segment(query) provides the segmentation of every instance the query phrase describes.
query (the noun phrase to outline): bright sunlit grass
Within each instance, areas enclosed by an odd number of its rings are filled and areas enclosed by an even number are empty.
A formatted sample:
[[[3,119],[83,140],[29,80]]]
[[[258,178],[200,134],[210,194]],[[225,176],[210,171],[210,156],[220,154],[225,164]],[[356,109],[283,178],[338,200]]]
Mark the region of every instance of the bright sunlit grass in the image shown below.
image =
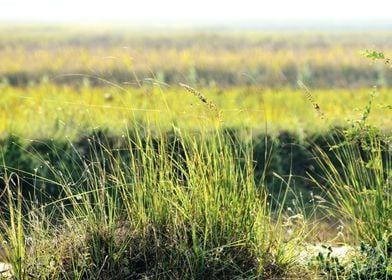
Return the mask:
[[[74,137],[90,128],[110,129],[114,133],[120,134],[129,120],[153,121],[169,130],[173,124],[184,129],[193,130],[200,128],[201,124],[208,127],[215,123],[216,113],[212,112],[208,106],[182,88],[174,87],[145,86],[139,89],[131,88],[118,89],[109,87],[99,88],[83,87],[77,90],[70,87],[47,84],[24,88],[2,87],[0,121],[1,135],[12,133],[28,138]],[[225,90],[213,89],[201,89],[204,95],[215,103],[221,114],[222,125],[229,127],[246,127],[272,134],[285,130],[300,134],[323,132],[334,126],[344,126],[349,119],[360,118],[362,110],[370,99],[371,89],[348,90],[344,89],[324,90],[315,90],[310,93],[319,106],[323,117],[313,107],[302,90],[265,90],[251,87],[249,88],[233,88]],[[392,95],[389,89],[380,89],[376,95],[372,114],[369,121],[386,131],[392,128],[391,119],[384,116],[390,111],[386,106],[392,102]]]

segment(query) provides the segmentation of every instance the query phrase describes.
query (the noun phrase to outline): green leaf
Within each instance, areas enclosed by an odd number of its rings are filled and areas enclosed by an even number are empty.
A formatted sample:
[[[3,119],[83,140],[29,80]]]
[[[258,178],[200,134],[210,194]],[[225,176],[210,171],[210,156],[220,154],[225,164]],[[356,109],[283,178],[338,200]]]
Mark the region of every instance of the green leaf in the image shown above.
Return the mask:
[[[375,51],[372,51],[366,50],[364,55],[366,55],[364,56],[373,60],[381,59],[385,59],[384,53]]]

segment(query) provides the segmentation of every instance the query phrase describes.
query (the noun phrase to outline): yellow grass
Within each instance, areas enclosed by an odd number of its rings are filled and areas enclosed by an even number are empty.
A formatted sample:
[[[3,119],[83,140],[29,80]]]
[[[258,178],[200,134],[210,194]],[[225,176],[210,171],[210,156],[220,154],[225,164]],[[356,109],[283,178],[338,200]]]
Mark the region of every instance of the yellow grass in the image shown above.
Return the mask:
[[[135,119],[157,123],[168,129],[172,124],[185,129],[194,129],[212,126],[217,123],[217,112],[182,87],[145,86],[140,88],[126,88],[106,87],[94,88],[86,86],[78,89],[50,84],[44,84],[25,88],[0,87],[0,134],[14,133],[27,137],[61,137],[66,135],[72,137],[91,128],[107,128],[119,134],[130,121]],[[370,89],[349,90],[345,89],[323,90],[311,90],[312,100],[320,107],[319,111],[315,110],[306,93],[301,90],[265,90],[254,87],[238,87],[225,90],[216,88],[198,89],[209,101],[214,103],[219,111],[223,125],[231,127],[248,127],[258,130],[266,130],[272,134],[282,130],[287,130],[303,134],[309,132],[323,132],[336,125],[347,125],[347,120],[359,119],[370,97]],[[392,103],[391,89],[380,89],[377,93],[369,122],[389,131],[392,127],[392,119],[387,117],[391,110],[385,106]],[[325,115],[322,119],[320,112]]]

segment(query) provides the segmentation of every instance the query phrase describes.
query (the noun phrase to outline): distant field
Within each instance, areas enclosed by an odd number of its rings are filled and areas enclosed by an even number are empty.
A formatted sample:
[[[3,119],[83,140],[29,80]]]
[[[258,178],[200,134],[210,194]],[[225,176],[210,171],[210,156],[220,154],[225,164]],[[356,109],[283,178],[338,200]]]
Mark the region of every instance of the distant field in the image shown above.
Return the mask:
[[[92,128],[106,128],[113,132],[120,133],[130,120],[155,121],[166,128],[174,124],[189,129],[198,129],[201,124],[207,127],[215,123],[219,111],[221,124],[227,127],[248,127],[272,134],[287,130],[302,135],[309,133],[328,131],[331,126],[347,125],[349,120],[359,118],[370,97],[373,85],[378,87],[370,121],[388,131],[392,127],[390,118],[386,118],[386,106],[391,104],[392,71],[382,62],[373,63],[362,54],[366,49],[383,51],[387,57],[392,51],[389,43],[392,39],[392,31],[313,31],[309,32],[291,31],[234,31],[215,29],[204,31],[197,29],[152,29],[127,26],[90,26],[0,25],[0,91],[1,95],[0,132],[3,136],[14,133],[30,137],[74,136]],[[214,110],[180,87],[178,83],[185,83],[202,92],[208,100],[217,105]],[[298,86],[299,80],[309,87],[311,96]],[[322,110],[314,110],[315,101]]]
[[[150,29],[138,29],[130,27],[110,27],[22,26],[10,26],[2,25],[0,29],[0,79],[5,83],[22,86],[49,79],[53,83],[72,84],[81,84],[81,79],[66,75],[75,74],[83,74],[106,79],[119,84],[129,84],[138,87],[144,80],[153,78],[166,83],[173,84],[184,82],[194,85],[207,86],[217,84],[224,87],[251,85],[276,88],[296,87],[298,78],[311,86],[321,88],[347,87],[351,88],[376,85],[392,86],[392,75],[382,63],[372,66],[360,53],[367,49],[382,51],[387,55],[392,53],[392,49],[389,43],[392,39],[392,31],[350,31],[345,32],[331,31],[292,32],[284,31],[277,32],[259,31],[237,31],[217,30],[205,31],[188,29],[166,31]],[[92,85],[100,85],[97,79],[90,79]]]
[[[241,128],[247,127],[271,134],[284,130],[303,135],[309,133],[326,132],[333,126],[347,126],[350,122],[360,118],[371,97],[371,89],[349,90],[345,89],[323,90],[311,90],[312,103],[304,90],[265,90],[255,87],[239,87],[222,90],[218,88],[199,89],[208,101],[215,104],[217,108],[211,108],[197,97],[180,87],[146,86],[139,88],[128,87],[121,89],[114,87],[105,87],[93,88],[86,86],[78,89],[50,84],[42,84],[25,88],[1,86],[0,111],[0,133],[3,137],[9,133],[13,133],[26,137],[45,138],[75,136],[92,128],[108,129],[118,134],[135,120],[162,125],[163,128],[170,128],[173,124],[187,130],[195,130],[205,127],[212,127],[218,123],[226,127]],[[392,94],[390,89],[381,89],[376,92],[369,122],[387,131],[392,129],[392,119],[387,117],[390,112],[386,105],[392,104]],[[312,102],[316,102],[320,107],[319,111],[315,110]]]

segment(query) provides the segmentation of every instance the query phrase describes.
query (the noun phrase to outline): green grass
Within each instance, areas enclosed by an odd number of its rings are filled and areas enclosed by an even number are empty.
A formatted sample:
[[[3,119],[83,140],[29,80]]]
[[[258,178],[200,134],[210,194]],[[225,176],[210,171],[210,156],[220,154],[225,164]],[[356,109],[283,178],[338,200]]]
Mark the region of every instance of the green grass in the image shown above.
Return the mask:
[[[343,264],[340,260],[332,255],[332,248],[327,255],[319,254],[317,261],[325,275],[337,279],[389,279],[392,275],[392,234],[391,230],[392,224],[391,214],[392,202],[391,179],[392,173],[392,156],[390,144],[391,138],[390,134],[385,135],[377,128],[368,124],[367,121],[371,111],[372,101],[371,99],[360,120],[353,122],[351,128],[344,130],[344,135],[340,135],[330,146],[331,153],[327,153],[318,147],[316,149],[317,160],[322,170],[321,180],[313,178],[328,196],[330,204],[326,209],[328,214],[335,217],[341,221],[343,227],[347,229],[350,235],[350,242],[357,247],[356,254],[350,261]]]
[[[4,162],[4,179],[6,183],[2,199],[4,207],[2,212],[1,239],[16,279],[139,279],[145,277],[153,279],[265,279],[291,277],[310,279],[323,276],[341,279],[355,279],[372,272],[372,279],[387,279],[390,274],[390,194],[388,186],[390,174],[390,154],[385,147],[385,139],[376,134],[362,134],[355,138],[350,133],[328,155],[320,149],[317,154],[325,178],[317,183],[330,196],[327,200],[312,195],[310,203],[297,193],[291,194],[295,185],[295,176],[273,175],[281,183],[279,192],[270,194],[266,180],[255,181],[254,141],[245,133],[233,134],[219,126],[191,133],[176,127],[170,135],[151,123],[141,126],[135,120],[127,131],[118,149],[104,134],[96,133],[87,139],[88,145],[84,150],[70,142],[71,150],[62,150],[55,146],[47,146],[52,155],[57,156],[64,164],[58,165],[41,154],[35,159],[38,169],[32,173],[11,167]],[[323,209],[342,221],[348,232],[344,240],[353,246],[362,246],[347,263],[327,255],[309,266],[300,261],[300,257],[309,242],[316,242],[319,231],[332,231],[323,225],[324,215],[317,209]],[[22,195],[22,182],[27,175],[34,178],[33,185],[35,192]],[[58,188],[57,196],[49,197],[44,185]],[[271,150],[266,146],[265,162],[270,162]],[[42,176],[41,169],[46,169],[51,176]],[[285,202],[290,198],[292,206],[288,208]]]
[[[319,150],[320,157],[319,161],[322,167],[326,183],[325,187],[331,200],[332,205],[331,210],[337,216],[347,217],[346,225],[358,242],[361,241],[375,246],[379,240],[385,240],[390,252],[392,246],[392,234],[390,231],[392,225],[391,214],[392,201],[390,180],[391,178],[391,160],[390,143],[385,140],[380,139],[380,135],[367,135],[366,138],[348,142],[334,148],[331,156],[326,155],[323,151]]]
[[[56,179],[51,182],[63,191],[63,197],[40,206],[25,200],[21,196],[13,197],[11,184],[6,185],[10,218],[10,224],[3,223],[2,240],[7,241],[9,258],[17,279],[35,278],[44,279],[131,279],[146,277],[165,279],[236,278],[281,277],[295,273],[297,251],[292,249],[299,240],[299,233],[289,240],[285,239],[285,227],[282,222],[286,212],[281,207],[276,216],[267,202],[267,193],[264,185],[257,185],[254,180],[251,146],[238,147],[232,144],[233,139],[219,131],[206,132],[193,136],[176,131],[177,145],[168,150],[163,133],[159,137],[159,143],[155,142],[148,127],[142,137],[138,129],[131,132],[137,135],[136,140],[129,140],[128,149],[129,161],[125,162],[112,150],[106,150],[104,140],[91,139],[92,160],[85,163],[83,176],[78,183],[59,170],[51,169]],[[37,178],[37,182],[48,183],[46,178]],[[22,215],[22,203],[26,205]]]

